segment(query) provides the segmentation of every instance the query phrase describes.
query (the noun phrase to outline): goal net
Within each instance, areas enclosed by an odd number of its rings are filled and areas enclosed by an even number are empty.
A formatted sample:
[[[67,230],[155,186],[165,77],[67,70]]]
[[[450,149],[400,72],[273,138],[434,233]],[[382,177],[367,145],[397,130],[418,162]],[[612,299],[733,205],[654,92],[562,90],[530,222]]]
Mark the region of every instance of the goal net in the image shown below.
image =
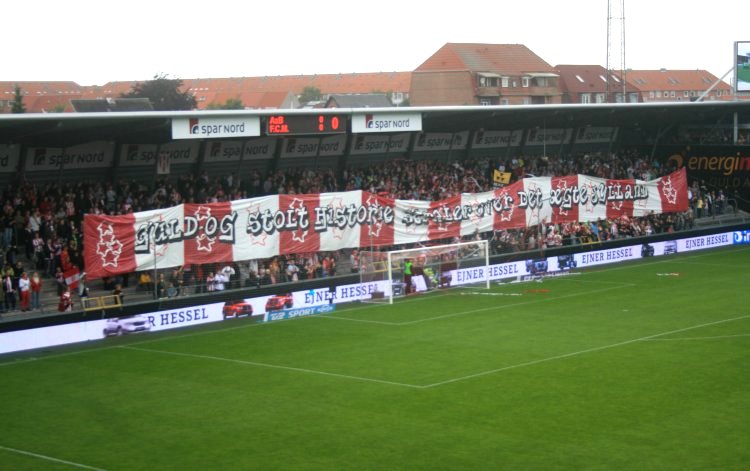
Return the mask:
[[[487,240],[390,251],[364,250],[360,251],[360,281],[374,287],[372,297],[365,301],[393,303],[393,299],[415,293],[420,293],[462,286],[480,287],[489,289],[490,285],[488,272],[489,256]]]

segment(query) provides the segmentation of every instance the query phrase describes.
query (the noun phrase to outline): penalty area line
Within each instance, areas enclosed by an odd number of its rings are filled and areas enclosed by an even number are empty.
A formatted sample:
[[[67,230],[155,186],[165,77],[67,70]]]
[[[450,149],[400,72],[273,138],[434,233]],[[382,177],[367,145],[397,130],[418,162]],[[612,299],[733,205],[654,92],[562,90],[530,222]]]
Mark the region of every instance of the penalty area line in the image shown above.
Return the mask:
[[[27,451],[0,445],[0,450],[4,450],[18,454],[29,456],[35,458],[49,461],[63,464],[82,469],[97,471],[106,471],[105,469],[65,460]]]
[[[716,336],[694,337],[668,338],[664,339],[660,338],[647,339],[646,341],[689,341],[712,340],[727,339],[745,337],[750,337],[750,333],[745,333],[743,334],[728,335]]]
[[[491,375],[505,371],[557,360],[609,349],[644,341],[655,340],[659,337],[668,335],[720,324],[750,318],[750,315],[743,316],[706,323],[655,334],[639,338],[624,341],[611,344],[563,354],[516,364],[451,379],[422,386],[426,389],[480,377]]]
[[[336,373],[289,366],[279,365],[236,359],[206,355],[195,354],[152,349],[141,348],[129,346],[122,346],[118,348],[123,349],[185,357],[227,362],[258,367],[291,371],[339,378],[344,379],[375,383],[417,389],[422,389],[422,386],[357,376]]]

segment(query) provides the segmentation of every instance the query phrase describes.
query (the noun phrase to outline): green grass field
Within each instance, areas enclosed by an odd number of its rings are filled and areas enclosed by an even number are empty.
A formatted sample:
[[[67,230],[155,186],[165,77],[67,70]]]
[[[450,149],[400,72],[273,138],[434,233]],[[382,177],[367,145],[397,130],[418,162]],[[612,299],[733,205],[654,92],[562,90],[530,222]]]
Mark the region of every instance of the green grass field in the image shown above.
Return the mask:
[[[750,247],[734,247],[609,266],[529,283],[494,285],[491,291],[459,289],[397,301],[393,306],[364,304],[342,307],[330,315],[264,324],[238,320],[196,329],[118,338],[89,345],[1,357],[0,466],[2,470],[47,469],[164,470],[496,470],[745,470],[750,460]]]

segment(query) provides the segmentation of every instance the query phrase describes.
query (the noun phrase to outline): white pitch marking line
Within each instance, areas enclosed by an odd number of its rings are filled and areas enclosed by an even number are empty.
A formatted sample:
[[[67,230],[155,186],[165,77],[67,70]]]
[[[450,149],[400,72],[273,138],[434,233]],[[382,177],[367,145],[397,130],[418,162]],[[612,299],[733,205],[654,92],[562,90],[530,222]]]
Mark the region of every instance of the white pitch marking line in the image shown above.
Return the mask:
[[[64,357],[92,352],[98,352],[115,348],[118,346],[107,346],[101,347],[88,349],[62,353],[58,354],[54,354],[37,357],[20,358],[13,361],[8,361],[0,363],[0,367],[7,366],[15,365],[32,362],[40,360]],[[54,348],[52,347],[46,347],[49,348]]]
[[[412,325],[430,321],[437,320],[475,313],[501,309],[545,302],[555,301],[561,299],[597,293],[618,289],[625,287],[637,286],[635,284],[629,283],[622,283],[621,285],[579,293],[575,293],[554,297],[548,297],[541,299],[514,303],[475,309],[466,311],[462,311],[413,321],[408,321],[399,323],[396,325]]]
[[[362,381],[404,387],[415,389],[422,389],[422,386],[376,379],[328,372],[294,367],[242,360],[214,356],[185,353],[151,349],[140,348],[129,346],[121,346],[120,348],[124,349],[163,354],[220,361],[235,363],[266,368],[286,370],[334,377],[352,380]]]
[[[96,471],[107,471],[105,469],[90,466],[79,463],[73,462],[52,457],[45,455],[40,454],[18,449],[7,447],[0,445],[0,449],[8,451],[19,454],[54,462],[64,464],[83,469],[91,470]]]
[[[648,339],[648,341],[688,341],[709,340],[724,339],[744,337],[749,337],[750,333],[743,334],[729,335],[717,336],[695,337],[679,338],[675,338],[659,339],[661,338]]]
[[[319,316],[314,316],[322,319],[329,319],[350,321],[354,322],[371,324],[393,326],[397,326],[402,324],[397,322],[379,321],[375,320],[354,318],[337,316],[333,315],[323,315]]]
[[[750,314],[739,317],[721,320],[697,325],[665,332],[612,344],[554,356],[499,368],[447,380],[423,386],[426,389],[493,374],[508,370],[571,357],[621,346],[643,341],[650,340],[666,335],[683,332],[709,326],[750,318]]]

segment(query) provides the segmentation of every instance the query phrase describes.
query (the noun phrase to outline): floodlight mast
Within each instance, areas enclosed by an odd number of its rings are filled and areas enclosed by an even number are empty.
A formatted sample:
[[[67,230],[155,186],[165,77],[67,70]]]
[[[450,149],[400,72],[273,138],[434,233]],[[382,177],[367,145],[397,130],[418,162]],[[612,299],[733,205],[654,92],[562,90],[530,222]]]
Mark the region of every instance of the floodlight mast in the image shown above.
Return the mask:
[[[718,84],[722,83],[725,78],[731,73],[735,70],[734,64],[722,77],[718,79],[706,90],[696,99],[696,102],[702,102],[705,98]],[[738,141],[738,116],[737,112],[733,112],[733,144],[737,145]],[[733,85],[733,92],[736,101],[737,99],[737,89],[736,78]]]
[[[625,53],[626,49],[625,32],[625,0],[618,0],[614,6],[615,9],[619,8],[619,11],[613,11],[613,0],[608,0],[607,5],[607,23],[606,74],[605,87],[606,85],[606,103],[612,102],[610,98],[610,82],[612,74],[612,67],[610,63],[610,59],[612,55],[612,41],[613,31],[612,20],[619,20],[619,59],[620,77],[622,85],[622,101],[627,103],[626,84],[626,68]]]

